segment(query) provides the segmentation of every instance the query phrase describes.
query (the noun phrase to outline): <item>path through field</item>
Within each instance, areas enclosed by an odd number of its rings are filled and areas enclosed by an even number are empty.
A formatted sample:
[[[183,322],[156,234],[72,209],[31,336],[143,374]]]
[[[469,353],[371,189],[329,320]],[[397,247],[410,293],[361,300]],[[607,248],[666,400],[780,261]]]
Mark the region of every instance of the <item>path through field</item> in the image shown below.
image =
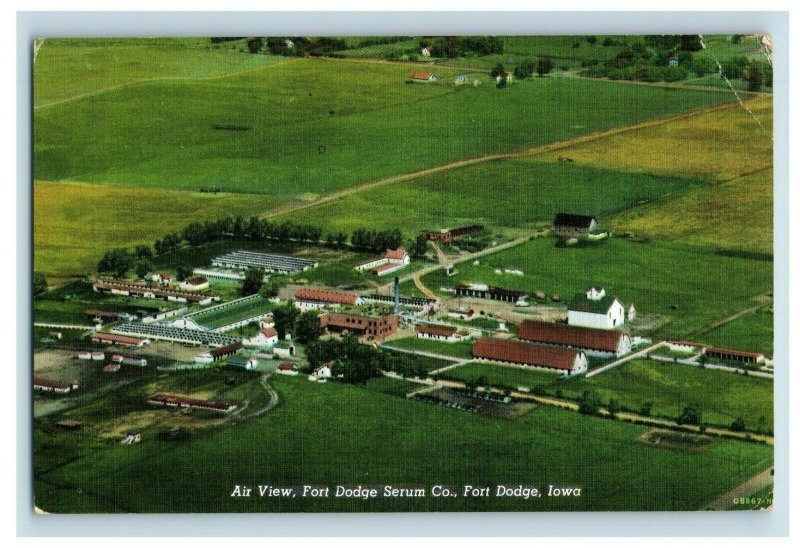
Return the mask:
[[[476,157],[456,161],[424,169],[359,184],[321,196],[313,200],[302,202],[292,202],[261,213],[261,218],[269,218],[317,206],[338,200],[357,193],[445,171],[497,160],[502,160],[534,156],[636,130],[653,127],[703,114],[715,112],[731,108],[731,101],[720,104],[656,118],[634,124],[616,127],[583,135],[571,139],[558,141],[514,151],[487,154]]]
[[[727,492],[711,502],[704,508],[707,510],[717,510],[722,511],[734,508],[734,499],[743,498],[748,497],[773,484],[774,480],[772,473],[773,468],[771,467],[748,479],[748,480]]]
[[[697,337],[725,324],[729,323],[748,313],[754,312],[768,305],[772,302],[771,298],[766,302],[762,302],[757,305],[746,308],[733,313],[713,323],[708,325],[689,335],[691,337]]]

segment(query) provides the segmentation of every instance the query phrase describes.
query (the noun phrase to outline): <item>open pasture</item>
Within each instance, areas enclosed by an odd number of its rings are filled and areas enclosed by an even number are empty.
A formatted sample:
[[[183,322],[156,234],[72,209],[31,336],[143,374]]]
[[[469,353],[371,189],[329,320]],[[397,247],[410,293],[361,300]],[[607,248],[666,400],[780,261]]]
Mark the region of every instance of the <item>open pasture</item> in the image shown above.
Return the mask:
[[[566,397],[579,398],[585,390],[595,390],[605,405],[612,398],[618,399],[619,403],[637,413],[645,403],[651,403],[653,416],[678,417],[687,405],[696,405],[703,409],[703,422],[727,428],[738,417],[743,417],[747,430],[756,430],[762,417],[764,428],[773,429],[773,380],[675,363],[641,359],[630,361],[590,378],[576,377],[558,385]]]
[[[685,337],[706,325],[753,304],[753,297],[772,292],[772,262],[720,255],[712,249],[651,242],[641,243],[618,238],[611,238],[586,247],[557,247],[555,238],[536,238],[513,248],[482,257],[479,265],[459,263],[456,276],[447,277],[441,269],[422,278],[429,288],[451,287],[458,283],[482,283],[532,292],[540,290],[547,294],[556,293],[567,300],[590,286],[604,287],[609,294],[617,296],[624,305],[634,304],[640,316],[651,314],[668,317],[671,321],[650,335],[669,337]],[[521,269],[525,275],[494,274],[496,269]]]
[[[193,220],[215,219],[238,214],[245,216],[282,204],[273,196],[239,194],[183,192],[150,188],[36,181],[33,186],[34,258],[34,269],[53,276],[80,276],[94,271],[98,260],[108,249],[143,244],[152,245],[155,240],[170,232],[180,231]]]
[[[683,452],[646,446],[637,441],[645,428],[543,407],[511,423],[398,398],[335,382],[309,383],[304,377],[270,379],[279,394],[281,403],[265,416],[230,427],[198,431],[184,442],[165,442],[148,439],[134,447],[98,443],[93,439],[62,432],[47,433],[39,422],[36,433],[37,505],[49,512],[75,511],[108,512],[412,511],[547,510],[681,510],[698,509],[710,500],[772,464],[772,447],[720,439],[703,452]],[[445,485],[547,484],[543,477],[583,487],[582,497],[529,499],[503,498],[415,498],[341,499],[229,497],[235,484],[318,485],[357,484],[426,485],[432,476]],[[388,431],[394,443],[384,443]],[[575,440],[581,440],[581,450],[576,450]]]
[[[566,78],[540,78],[499,89],[489,85],[474,87],[445,84],[405,84],[414,65],[319,59],[299,59],[242,74],[212,80],[149,82],[37,111],[35,115],[34,171],[37,179],[113,183],[162,188],[196,189],[202,186],[215,186],[230,191],[260,193],[300,200],[363,182],[490,153],[519,149],[726,101],[731,97],[718,91],[677,90]],[[244,128],[240,132],[223,129],[234,126]]]

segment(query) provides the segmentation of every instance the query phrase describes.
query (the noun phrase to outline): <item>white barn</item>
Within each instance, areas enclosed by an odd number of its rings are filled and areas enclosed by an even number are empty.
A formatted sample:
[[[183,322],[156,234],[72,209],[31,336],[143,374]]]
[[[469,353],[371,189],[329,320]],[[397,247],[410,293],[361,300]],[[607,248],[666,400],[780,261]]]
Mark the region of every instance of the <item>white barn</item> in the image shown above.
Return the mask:
[[[568,307],[568,324],[572,325],[602,329],[611,329],[619,327],[625,323],[625,308],[616,297],[608,296],[603,288],[599,289],[592,287],[584,293],[578,293]]]

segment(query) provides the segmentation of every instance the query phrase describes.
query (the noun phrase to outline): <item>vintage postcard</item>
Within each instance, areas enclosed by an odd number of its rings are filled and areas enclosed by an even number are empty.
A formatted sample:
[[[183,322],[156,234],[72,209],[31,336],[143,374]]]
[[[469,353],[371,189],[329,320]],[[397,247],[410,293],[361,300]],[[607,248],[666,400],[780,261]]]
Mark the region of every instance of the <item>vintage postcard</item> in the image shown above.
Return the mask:
[[[568,36],[296,36],[161,38],[38,38],[33,46],[33,479],[35,508],[42,513],[476,512],[762,510],[773,506],[773,373],[789,364],[773,362],[773,235],[772,42],[768,35],[574,35]]]

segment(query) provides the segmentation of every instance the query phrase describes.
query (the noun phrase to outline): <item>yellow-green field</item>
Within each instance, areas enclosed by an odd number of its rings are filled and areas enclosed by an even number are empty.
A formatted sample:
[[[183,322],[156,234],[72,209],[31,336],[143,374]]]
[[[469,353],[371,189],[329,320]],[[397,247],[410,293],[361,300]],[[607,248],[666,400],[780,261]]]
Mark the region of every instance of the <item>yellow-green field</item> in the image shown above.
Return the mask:
[[[757,173],[719,184],[690,190],[683,194],[660,202],[649,204],[626,211],[615,217],[611,224],[614,231],[621,232],[632,232],[638,236],[673,239],[694,243],[717,245],[725,248],[748,250],[771,253],[773,249],[773,187],[772,170],[768,168]]]
[[[758,97],[745,103],[765,129],[760,128],[752,116],[736,103],[662,124],[634,130],[562,149],[545,156],[555,161],[558,157],[570,157],[575,164],[715,181],[728,180],[771,166],[773,161],[772,122],[772,97]]]
[[[267,195],[219,194],[75,183],[59,183],[36,181],[34,185],[34,269],[50,276],[84,275],[94,270],[97,261],[109,248],[148,244],[167,233],[180,230],[194,219],[215,219],[229,215],[249,215],[280,205],[279,201]]]

